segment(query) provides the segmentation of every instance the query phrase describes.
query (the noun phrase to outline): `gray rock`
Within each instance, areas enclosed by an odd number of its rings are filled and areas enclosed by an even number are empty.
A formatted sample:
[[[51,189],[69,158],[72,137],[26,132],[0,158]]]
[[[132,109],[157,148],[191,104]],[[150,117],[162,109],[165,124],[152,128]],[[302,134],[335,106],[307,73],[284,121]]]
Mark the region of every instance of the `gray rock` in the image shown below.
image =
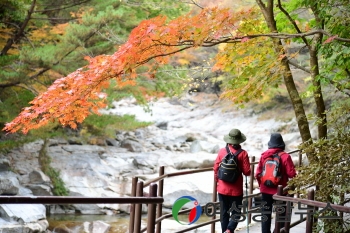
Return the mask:
[[[0,176],[0,194],[3,195],[17,195],[19,188],[20,185],[16,175],[14,173],[10,172],[2,172]]]
[[[107,233],[110,228],[110,225],[101,221],[93,221],[91,225],[91,231],[89,232],[94,233]]]
[[[36,222],[39,220],[45,220],[46,218],[46,210],[44,205],[38,204],[3,204],[1,205],[0,206],[0,210],[1,218],[9,222],[16,222],[20,224],[24,224]]]
[[[46,144],[50,147],[51,146],[66,145],[68,144],[68,141],[62,138],[53,138],[48,140],[48,144]]]
[[[19,224],[15,222],[8,222],[0,219],[0,232],[7,233],[48,233],[47,229],[49,225],[48,221],[46,220],[38,220],[37,222],[33,223],[28,223],[24,225],[23,224]]]
[[[163,130],[167,130],[168,128],[168,122],[160,122],[156,124],[157,127]]]
[[[143,147],[140,143],[139,141],[130,139],[127,139],[123,141],[122,140],[121,147],[128,149],[131,152],[143,152],[145,151]]]
[[[120,142],[114,139],[108,138],[107,140],[106,138],[106,144],[109,146],[113,146],[118,147],[122,144]]]
[[[49,177],[46,175],[40,170],[36,170],[32,171],[29,175],[30,183],[37,184],[44,184],[49,183],[51,182]]]
[[[1,158],[0,161],[0,172],[4,172],[9,171],[11,170],[11,166],[9,160],[4,158]]]
[[[196,140],[191,144],[190,149],[191,153],[196,153],[201,151],[205,151],[209,153],[218,153],[220,146],[217,144],[211,143],[207,141],[201,140]]]
[[[38,196],[52,196],[53,194],[51,190],[51,187],[47,185],[43,184],[30,184],[25,186],[32,191],[33,195]]]

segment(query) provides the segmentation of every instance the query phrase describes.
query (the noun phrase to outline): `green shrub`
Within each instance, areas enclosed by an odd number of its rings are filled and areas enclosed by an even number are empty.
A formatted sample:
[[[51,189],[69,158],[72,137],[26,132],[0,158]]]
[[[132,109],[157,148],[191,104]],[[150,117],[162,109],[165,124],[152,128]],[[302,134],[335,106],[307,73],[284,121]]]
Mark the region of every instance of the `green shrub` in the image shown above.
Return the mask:
[[[53,185],[53,194],[57,196],[67,196],[69,193],[68,189],[66,188],[64,183],[62,179],[60,177],[60,172],[57,170],[51,167],[51,159],[47,154],[46,148],[47,144],[47,143],[46,139],[39,153],[39,163],[43,172],[49,177]]]
[[[94,114],[87,117],[82,124],[82,128],[81,132],[82,136],[87,136],[91,135],[98,136],[114,137],[117,130],[126,131],[131,131],[140,128],[145,127],[153,123],[150,122],[140,122],[136,120],[134,115],[125,115],[121,116],[113,115],[98,115]]]

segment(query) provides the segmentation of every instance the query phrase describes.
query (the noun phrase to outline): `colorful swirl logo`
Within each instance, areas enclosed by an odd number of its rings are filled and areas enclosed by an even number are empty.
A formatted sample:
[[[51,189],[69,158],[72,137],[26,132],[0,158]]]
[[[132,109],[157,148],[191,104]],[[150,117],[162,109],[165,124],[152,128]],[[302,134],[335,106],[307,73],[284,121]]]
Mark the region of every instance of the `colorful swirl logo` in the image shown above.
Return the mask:
[[[202,209],[197,200],[194,198],[190,196],[183,196],[179,198],[174,202],[172,210],[172,214],[175,220],[179,223],[183,225],[188,225],[192,224],[198,220],[201,215],[202,211]],[[183,206],[189,202],[193,202],[194,206],[190,211],[189,215],[188,216],[188,224],[187,222],[183,222],[178,219],[179,212]]]

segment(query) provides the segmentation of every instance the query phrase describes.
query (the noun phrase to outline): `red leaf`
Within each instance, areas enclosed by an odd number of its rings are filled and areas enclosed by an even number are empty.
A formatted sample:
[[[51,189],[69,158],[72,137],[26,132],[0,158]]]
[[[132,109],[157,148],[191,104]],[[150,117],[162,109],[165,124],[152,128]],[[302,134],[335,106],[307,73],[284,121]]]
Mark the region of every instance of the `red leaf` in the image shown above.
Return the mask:
[[[244,37],[241,41],[242,43],[243,41],[243,43],[248,41],[250,39],[248,37]]]
[[[326,40],[322,43],[325,44],[332,42],[337,36],[338,35],[336,35],[331,37],[330,37]]]

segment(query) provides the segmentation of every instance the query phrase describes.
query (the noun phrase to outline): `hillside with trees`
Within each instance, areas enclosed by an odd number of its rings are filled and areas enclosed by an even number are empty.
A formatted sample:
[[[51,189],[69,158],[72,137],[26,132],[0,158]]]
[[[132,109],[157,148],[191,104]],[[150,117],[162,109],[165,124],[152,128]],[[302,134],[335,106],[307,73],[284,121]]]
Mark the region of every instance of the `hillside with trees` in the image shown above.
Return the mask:
[[[168,12],[162,12],[147,1],[132,4],[122,1],[101,2],[79,1],[85,4],[92,3],[85,8],[79,5],[79,10],[69,16],[61,11],[47,11],[39,1],[5,1],[9,7],[1,12],[3,38],[0,64],[2,68],[0,81],[1,95],[1,120],[5,123],[4,131],[14,133],[20,131],[26,133],[55,121],[66,127],[76,128],[89,116],[108,104],[106,93],[121,93],[120,90],[127,90],[143,102],[155,97],[177,94],[188,87],[187,73],[182,72],[189,59],[182,59],[192,55],[184,51],[194,51],[206,48],[216,48],[204,61],[198,62],[211,70],[220,81],[222,92],[220,96],[242,106],[246,103],[268,101],[282,93],[286,93],[294,111],[302,141],[300,147],[306,154],[310,162],[308,166],[300,169],[298,177],[293,184],[297,191],[302,191],[304,186],[315,185],[319,188],[317,200],[343,204],[348,203],[350,169],[349,160],[350,135],[349,130],[350,40],[349,36],[350,12],[348,1],[306,1],[294,0],[286,2],[271,0],[256,0],[252,6],[223,8],[191,1],[196,10],[188,13],[177,5],[178,1],[168,1],[173,4]],[[308,86],[302,90],[295,76],[295,70],[301,70],[309,75],[304,81]],[[326,222],[323,232],[331,232],[335,229],[342,231],[341,222]],[[318,129],[317,140],[311,137],[310,124],[316,124]],[[31,104],[20,112],[11,112],[9,106],[24,107],[29,100]],[[50,27],[45,26],[39,18],[44,16],[50,23]],[[72,17],[76,23],[65,24],[67,17]],[[176,66],[181,60],[183,66]],[[161,2],[153,0],[154,5]]]

